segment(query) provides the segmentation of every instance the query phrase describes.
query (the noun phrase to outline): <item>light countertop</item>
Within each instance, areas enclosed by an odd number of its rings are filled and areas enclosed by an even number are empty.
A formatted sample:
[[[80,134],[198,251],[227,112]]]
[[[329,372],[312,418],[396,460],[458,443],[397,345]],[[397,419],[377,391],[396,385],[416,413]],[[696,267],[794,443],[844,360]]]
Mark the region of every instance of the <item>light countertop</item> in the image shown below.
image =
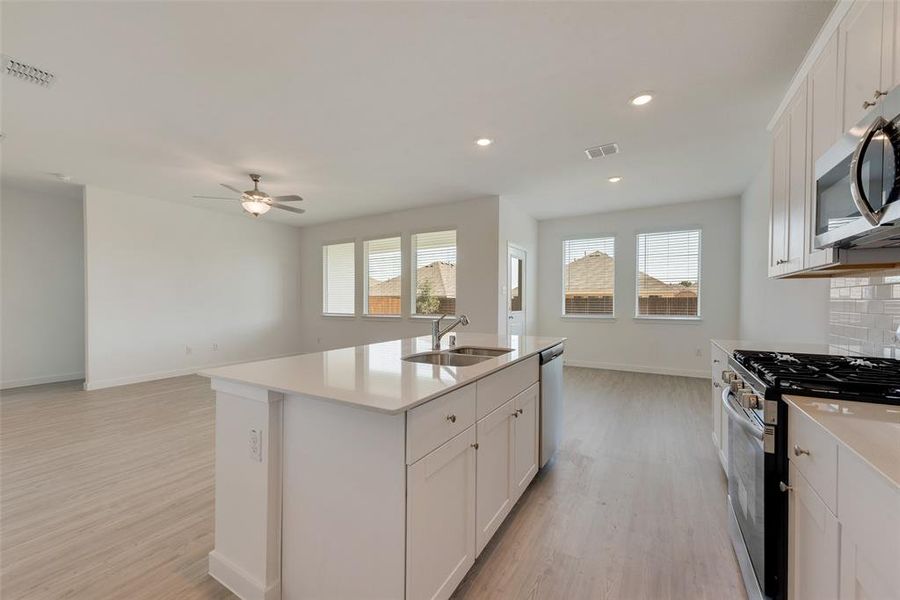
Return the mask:
[[[458,332],[456,347],[471,346],[513,349],[509,353],[465,367],[440,366],[402,361],[402,357],[431,350],[431,336],[403,339],[202,370],[200,374],[207,377],[250,385],[284,393],[317,397],[393,414],[403,412],[444,393],[474,381],[562,342],[566,338],[552,337],[512,336]],[[442,342],[442,349],[448,349],[446,336]]]
[[[712,339],[711,342],[730,355],[737,349],[756,351],[787,352],[817,354],[846,354],[838,349],[827,344],[802,343],[790,342],[785,343],[779,342],[767,342],[755,340],[745,340],[741,339],[733,340]]]
[[[836,438],[842,444],[860,457],[878,471],[895,487],[900,489],[900,406],[787,395],[783,399],[803,412]]]

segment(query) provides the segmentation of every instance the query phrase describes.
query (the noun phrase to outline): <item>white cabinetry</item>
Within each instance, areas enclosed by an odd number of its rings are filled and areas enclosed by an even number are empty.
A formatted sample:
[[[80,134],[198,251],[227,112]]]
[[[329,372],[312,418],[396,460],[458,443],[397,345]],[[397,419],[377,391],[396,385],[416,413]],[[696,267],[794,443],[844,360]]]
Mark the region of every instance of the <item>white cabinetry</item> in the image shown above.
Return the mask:
[[[514,464],[515,444],[514,401],[512,398],[477,423],[478,458],[477,463],[476,553],[479,554],[508,514],[514,501]]]
[[[727,413],[723,410],[722,401],[723,386],[727,385],[722,378],[722,374],[727,368],[727,353],[714,343],[711,343],[711,392],[712,436],[716,451],[723,468],[727,473],[727,450],[728,434]]]
[[[842,131],[847,131],[863,118],[877,104],[878,92],[887,92],[882,86],[884,19],[885,2],[879,0],[860,0],[855,3],[841,23],[840,28],[841,63],[843,80],[843,114]]]
[[[792,463],[790,469],[790,480],[793,491],[789,499],[789,599],[794,600],[834,600],[838,598],[839,544],[839,527],[837,519]]]
[[[807,130],[807,92],[805,81],[788,106],[774,132],[772,196],[771,203],[769,269],[770,276],[778,276],[804,269],[806,229],[806,210],[809,187],[808,183]]]
[[[476,554],[475,543],[476,454],[475,447],[475,428],[472,426],[408,468],[407,483],[407,566],[406,571],[407,593],[410,598],[448,598],[474,562]]]
[[[535,383],[515,398],[515,441],[514,488],[516,500],[521,496],[538,471],[539,449],[539,384]]]

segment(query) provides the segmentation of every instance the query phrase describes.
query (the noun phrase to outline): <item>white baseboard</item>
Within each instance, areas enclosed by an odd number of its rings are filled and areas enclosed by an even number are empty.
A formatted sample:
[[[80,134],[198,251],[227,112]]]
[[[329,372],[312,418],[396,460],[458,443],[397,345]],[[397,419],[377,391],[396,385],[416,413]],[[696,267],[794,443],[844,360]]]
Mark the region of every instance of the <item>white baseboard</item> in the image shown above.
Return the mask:
[[[231,591],[243,600],[275,600],[281,598],[281,590],[280,579],[266,588],[242,569],[213,550],[209,554],[209,575]]]
[[[86,379],[84,383],[84,390],[88,391],[118,386],[195,374],[205,369],[220,367],[236,364],[280,358],[300,354],[300,352],[292,352],[284,354],[217,363],[193,366],[188,368],[142,374],[124,377],[101,380]]]
[[[44,376],[15,380],[0,381],[0,389],[10,389],[29,386],[68,381],[79,380],[84,379],[84,372],[78,372],[76,373],[71,373],[58,375]]]
[[[575,359],[565,358],[563,363],[567,366],[643,373],[678,376],[709,379],[711,374],[705,370],[679,369],[675,369],[663,367],[610,363],[579,360]]]

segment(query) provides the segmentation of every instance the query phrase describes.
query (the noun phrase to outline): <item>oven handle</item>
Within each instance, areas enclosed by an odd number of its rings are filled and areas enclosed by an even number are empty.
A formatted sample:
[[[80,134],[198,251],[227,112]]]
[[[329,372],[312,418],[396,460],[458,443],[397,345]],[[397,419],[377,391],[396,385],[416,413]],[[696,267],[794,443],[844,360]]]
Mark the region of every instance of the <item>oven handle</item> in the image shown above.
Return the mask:
[[[723,406],[729,417],[739,424],[744,430],[755,438],[760,440],[764,440],[764,436],[765,430],[752,422],[746,415],[734,408],[731,399],[732,393],[729,387],[725,387],[722,392],[722,400]]]
[[[860,213],[872,226],[878,225],[881,217],[880,212],[873,209],[864,191],[862,179],[863,158],[872,140],[878,131],[882,130],[888,123],[884,118],[879,116],[871,123],[855,149],[850,165],[850,188],[852,200]]]

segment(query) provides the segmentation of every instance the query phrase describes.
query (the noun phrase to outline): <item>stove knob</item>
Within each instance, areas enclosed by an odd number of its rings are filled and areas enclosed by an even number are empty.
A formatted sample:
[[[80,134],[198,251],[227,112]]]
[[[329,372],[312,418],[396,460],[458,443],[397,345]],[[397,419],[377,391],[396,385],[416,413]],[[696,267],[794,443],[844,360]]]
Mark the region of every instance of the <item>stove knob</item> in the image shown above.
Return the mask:
[[[744,383],[739,377],[735,377],[731,382],[731,386],[732,392],[738,395],[743,391],[747,389],[744,384]]]
[[[750,390],[741,392],[740,401],[741,405],[747,408],[754,409],[758,408],[758,396]]]
[[[733,371],[727,369],[722,371],[721,378],[724,382],[729,383],[737,376]]]

